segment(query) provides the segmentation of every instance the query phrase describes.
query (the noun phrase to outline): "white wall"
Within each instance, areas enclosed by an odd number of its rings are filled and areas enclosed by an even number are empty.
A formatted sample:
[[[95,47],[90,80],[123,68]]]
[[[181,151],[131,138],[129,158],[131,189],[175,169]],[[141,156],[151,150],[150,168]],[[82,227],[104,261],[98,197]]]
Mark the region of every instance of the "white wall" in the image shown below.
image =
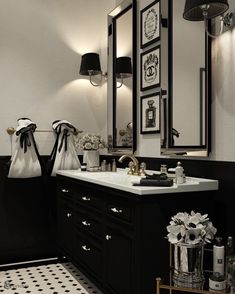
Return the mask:
[[[90,86],[88,80],[78,75],[81,55],[90,51],[99,52],[103,70],[107,69],[107,13],[112,10],[116,1],[106,0],[23,0],[19,1],[11,0],[2,0],[0,4],[0,125],[0,155],[9,155],[11,151],[11,145],[10,136],[5,132],[6,128],[12,126],[16,127],[16,122],[19,117],[28,117],[35,121],[39,129],[50,129],[52,122],[56,119],[67,119],[77,127],[85,131],[99,132],[106,137],[107,130],[106,117],[107,111],[106,106],[107,102],[106,83],[100,88]],[[213,160],[235,161],[235,50],[235,30],[224,34],[213,43],[213,86],[212,109],[212,152],[209,158]],[[155,157],[160,157],[160,134],[139,135],[137,155]],[[49,154],[54,141],[52,134],[48,133],[37,133],[35,135],[41,154]],[[138,0],[138,12],[142,9],[153,1],[149,0]],[[140,48],[139,29],[139,12],[138,13],[137,47]],[[235,3],[230,0],[230,11],[235,11]],[[137,98],[138,114],[140,97],[143,93],[139,93]],[[138,59],[138,73],[139,71],[139,57]],[[139,56],[141,50],[137,49]],[[139,134],[139,120],[138,122],[138,134]],[[139,90],[139,78],[137,85]]]
[[[210,157],[211,159],[229,161],[235,161],[235,49],[235,27],[217,38],[213,43],[213,49],[212,53],[213,61],[213,84],[212,107],[212,153]],[[231,0],[229,2],[230,7],[229,11],[235,12],[235,2]]]
[[[103,70],[107,71],[107,13],[114,8],[115,1],[98,0],[23,0],[19,1],[11,0],[2,0],[0,4],[0,119],[0,155],[9,155],[11,151],[11,142],[10,137],[5,131],[9,126],[17,127],[17,118],[28,117],[34,121],[39,129],[51,129],[52,122],[57,119],[66,119],[82,130],[100,133],[105,137],[107,132],[106,115],[107,111],[106,106],[107,102],[106,83],[101,87],[94,87],[90,85],[86,77],[79,76],[79,71],[81,55],[88,52],[99,52]],[[55,139],[51,133],[34,133],[41,154],[49,154]],[[16,137],[13,136],[13,143]]]

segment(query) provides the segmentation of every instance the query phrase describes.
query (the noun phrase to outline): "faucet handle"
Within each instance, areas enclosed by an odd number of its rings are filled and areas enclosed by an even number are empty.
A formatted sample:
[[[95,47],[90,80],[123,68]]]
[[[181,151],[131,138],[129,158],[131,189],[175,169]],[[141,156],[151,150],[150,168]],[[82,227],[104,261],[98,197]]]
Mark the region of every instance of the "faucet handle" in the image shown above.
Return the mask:
[[[146,167],[146,163],[144,162],[143,161],[140,165],[139,171],[139,175],[142,176],[144,176],[146,174],[145,171]]]
[[[126,173],[129,175],[133,175],[134,173],[134,164],[131,160],[128,165],[129,169],[130,170]]]

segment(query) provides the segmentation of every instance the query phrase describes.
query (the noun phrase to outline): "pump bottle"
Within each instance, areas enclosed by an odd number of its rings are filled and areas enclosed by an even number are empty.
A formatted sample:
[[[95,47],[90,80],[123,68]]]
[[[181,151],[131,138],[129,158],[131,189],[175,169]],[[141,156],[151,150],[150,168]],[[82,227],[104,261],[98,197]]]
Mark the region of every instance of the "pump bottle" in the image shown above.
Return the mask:
[[[216,239],[215,237],[215,243],[213,246],[213,274],[218,273],[222,276],[224,276],[224,268],[225,264],[224,263],[225,253],[225,249],[223,244],[223,240],[221,237],[217,237]]]

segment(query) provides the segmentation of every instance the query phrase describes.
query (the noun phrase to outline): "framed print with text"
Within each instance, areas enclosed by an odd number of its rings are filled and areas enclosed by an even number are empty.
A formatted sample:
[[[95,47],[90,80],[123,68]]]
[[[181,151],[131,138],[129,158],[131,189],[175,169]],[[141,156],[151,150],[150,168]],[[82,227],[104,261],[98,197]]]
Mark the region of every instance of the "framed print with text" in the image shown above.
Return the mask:
[[[161,66],[160,65],[160,45],[157,46],[145,52],[141,53],[141,91],[143,91],[151,89],[156,87],[160,87],[160,79],[161,75],[160,70]]]
[[[160,4],[160,0],[156,0],[141,11],[141,30],[140,28],[141,35],[141,48],[144,48],[160,40],[161,24]]]
[[[153,94],[147,95],[141,97],[141,108],[140,106],[141,111],[140,115],[141,119],[141,125],[140,132],[141,134],[152,133],[160,133],[160,100],[161,94],[162,93],[158,92]]]

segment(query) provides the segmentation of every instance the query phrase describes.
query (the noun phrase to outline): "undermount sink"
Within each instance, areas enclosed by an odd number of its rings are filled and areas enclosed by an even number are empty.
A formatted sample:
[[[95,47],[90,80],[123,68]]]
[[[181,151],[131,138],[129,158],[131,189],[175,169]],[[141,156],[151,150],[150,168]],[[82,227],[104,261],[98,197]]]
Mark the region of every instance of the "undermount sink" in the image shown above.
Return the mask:
[[[218,190],[218,181],[209,179],[186,177],[186,182],[182,184],[178,185],[174,183],[172,187],[148,186],[133,186],[133,183],[139,182],[142,176],[127,175],[128,169],[122,169],[118,168],[116,172],[86,172],[78,170],[61,170],[57,171],[58,175],[66,176],[72,178],[95,184],[101,185],[106,187],[120,190],[140,195],[149,195],[158,194],[175,193],[188,192],[199,191],[214,190]],[[148,171],[147,170],[148,174],[155,173],[161,173],[158,171]]]

